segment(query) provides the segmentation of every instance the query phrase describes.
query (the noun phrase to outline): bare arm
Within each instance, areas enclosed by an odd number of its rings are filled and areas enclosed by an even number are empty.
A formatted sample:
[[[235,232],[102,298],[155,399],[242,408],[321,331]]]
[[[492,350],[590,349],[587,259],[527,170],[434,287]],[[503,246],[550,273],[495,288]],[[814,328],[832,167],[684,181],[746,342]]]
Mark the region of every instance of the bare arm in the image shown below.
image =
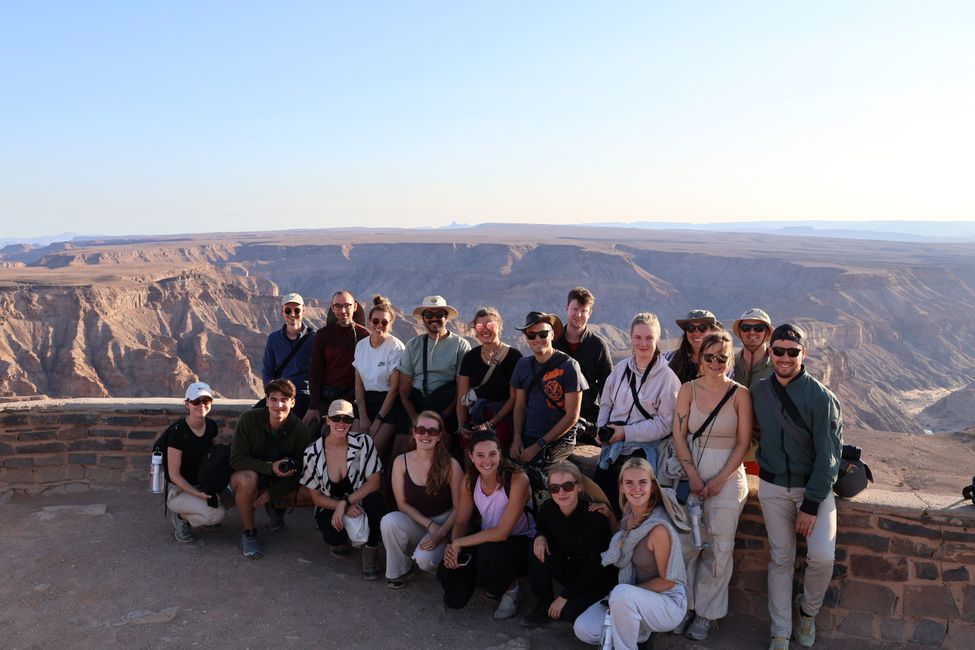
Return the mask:
[[[520,454],[523,448],[522,435],[524,427],[527,408],[527,397],[525,389],[515,389],[515,401],[513,409],[513,438],[510,450],[510,455],[513,458]]]
[[[462,397],[467,394],[470,389],[470,377],[458,374],[456,377],[457,395],[456,406],[456,415],[459,429],[465,430],[468,422],[468,418],[469,414],[468,407],[463,404]]]
[[[410,419],[411,423],[415,424],[417,419],[417,413],[416,408],[410,396],[413,380],[412,376],[400,371],[400,375],[398,389],[401,401]]]
[[[475,546],[488,542],[499,542],[507,540],[519,519],[523,514],[530,494],[528,477],[523,472],[513,474],[511,481],[509,500],[497,525],[491,528],[469,535],[458,538],[454,537],[453,545],[459,548]],[[500,485],[497,489],[503,489]]]
[[[366,407],[366,393],[362,379],[358,368],[354,368],[355,394],[356,401],[359,406],[358,414],[361,430],[365,431],[369,431],[371,426],[371,422],[368,415]]]
[[[167,462],[169,477],[169,481],[174,484],[182,491],[204,500],[209,499],[208,495],[195,488],[180,474],[182,454],[182,450],[171,447],[167,447]]]
[[[690,451],[688,437],[689,430],[688,423],[691,399],[691,386],[689,382],[682,385],[678,393],[676,406],[673,421],[673,443],[679,462],[687,475],[694,493],[700,493],[704,487],[704,483],[697,471]]]

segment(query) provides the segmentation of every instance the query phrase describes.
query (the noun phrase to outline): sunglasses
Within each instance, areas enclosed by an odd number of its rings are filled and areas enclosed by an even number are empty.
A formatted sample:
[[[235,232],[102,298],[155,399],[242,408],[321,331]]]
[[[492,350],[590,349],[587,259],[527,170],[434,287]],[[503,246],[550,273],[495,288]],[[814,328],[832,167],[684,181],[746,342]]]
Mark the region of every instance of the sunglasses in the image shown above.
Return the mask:
[[[354,417],[346,415],[333,415],[328,417],[329,421],[336,423],[352,424],[354,420]]]
[[[385,319],[375,318],[374,317],[371,321],[373,325],[380,325],[380,324],[384,327],[388,326],[389,325],[389,321]]]
[[[425,427],[421,425],[417,425],[413,427],[413,433],[421,436],[425,435],[434,436],[438,436],[443,430],[439,427]]]
[[[727,354],[721,354],[707,353],[702,355],[702,358],[705,363],[710,363],[717,362],[723,364],[727,362],[729,358]]]
[[[746,333],[751,332],[761,333],[767,330],[767,325],[763,323],[756,324],[739,324],[739,330]]]
[[[286,306],[283,311],[285,315],[291,315],[292,313],[296,315],[300,315],[303,310],[299,307],[291,308]]]
[[[535,332],[525,332],[525,337],[531,341],[540,338],[544,340],[548,338],[552,330],[545,329],[547,330],[543,330]]]
[[[705,333],[711,330],[712,326],[707,324],[686,324],[683,329],[686,333],[692,333],[696,331],[700,333]]]
[[[435,311],[429,310],[422,312],[422,318],[429,320],[439,320],[447,318],[447,312],[440,310]]]
[[[497,326],[495,322],[489,321],[485,323],[477,323],[475,326],[475,330],[479,333],[486,331],[494,332]]]
[[[202,397],[192,400],[190,400],[189,403],[195,406],[202,404],[208,404],[212,403],[212,399],[208,397]]]
[[[353,305],[349,303],[333,303],[331,306],[332,309],[336,311],[344,311],[353,309]]]
[[[797,358],[802,350],[802,348],[792,348],[772,347],[771,350],[774,356],[781,357],[787,354],[791,358]]]
[[[563,491],[567,492],[571,492],[578,483],[578,482],[574,480],[561,483],[549,484],[548,489],[551,494],[557,494]]]

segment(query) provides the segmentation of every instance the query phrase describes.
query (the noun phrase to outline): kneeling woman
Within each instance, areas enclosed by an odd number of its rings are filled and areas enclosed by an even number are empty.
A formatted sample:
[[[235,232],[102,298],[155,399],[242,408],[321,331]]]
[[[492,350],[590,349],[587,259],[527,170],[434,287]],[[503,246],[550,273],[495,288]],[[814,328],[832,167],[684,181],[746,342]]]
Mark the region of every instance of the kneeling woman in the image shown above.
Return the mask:
[[[305,449],[301,484],[308,489],[309,497],[316,507],[315,514],[319,529],[333,556],[344,557],[352,551],[343,517],[355,518],[365,513],[369,529],[368,538],[362,550],[362,569],[365,580],[377,580],[380,576],[376,560],[376,552],[380,537],[380,522],[385,510],[383,499],[379,492],[381,464],[372,439],[367,435],[350,431],[354,418],[352,404],[344,400],[334,400],[328,408],[326,434]]]
[[[459,502],[463,472],[458,462],[451,457],[445,443],[445,425],[440,415],[432,411],[422,411],[417,418],[417,423],[412,429],[411,438],[414,449],[397,457],[392,463],[391,482],[398,510],[384,515],[381,524],[383,543],[386,550],[386,586],[392,589],[402,588],[413,572],[413,558],[421,570],[432,573],[436,571],[443,558],[446,539],[452,530],[456,515],[454,505]]]
[[[498,439],[492,431],[476,431],[471,436],[469,452],[470,464],[462,488],[458,510],[452,533],[453,540],[446,548],[443,563],[438,570],[438,577],[444,589],[444,602],[447,607],[457,609],[464,607],[470,599],[476,587],[480,586],[492,597],[501,599],[494,615],[496,619],[510,618],[516,614],[520,595],[517,576],[526,574],[535,530],[533,518],[526,510],[531,494],[529,480],[524,473],[502,457]],[[467,535],[475,507],[481,519],[480,531]]]
[[[617,650],[634,649],[652,633],[672,630],[681,622],[687,611],[685,589],[686,573],[681,550],[681,542],[668,514],[669,504],[662,495],[651,465],[643,458],[631,458],[622,465],[619,480],[620,504],[624,514],[620,528],[602,557],[605,564],[619,567],[619,584],[610,592],[608,608],[613,645]],[[584,643],[599,644],[607,614],[607,606],[597,602],[578,617],[574,625],[576,636]]]

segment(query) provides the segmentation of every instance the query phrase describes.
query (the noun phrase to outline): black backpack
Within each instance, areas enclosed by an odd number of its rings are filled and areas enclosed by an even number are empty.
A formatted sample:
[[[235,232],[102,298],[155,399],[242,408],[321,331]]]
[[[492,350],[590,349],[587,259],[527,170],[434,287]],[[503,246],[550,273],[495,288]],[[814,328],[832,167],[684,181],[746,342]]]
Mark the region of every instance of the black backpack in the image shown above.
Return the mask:
[[[206,452],[200,463],[198,474],[198,482],[202,491],[210,495],[219,495],[228,487],[233,470],[230,463],[231,447],[227,444],[216,444]]]

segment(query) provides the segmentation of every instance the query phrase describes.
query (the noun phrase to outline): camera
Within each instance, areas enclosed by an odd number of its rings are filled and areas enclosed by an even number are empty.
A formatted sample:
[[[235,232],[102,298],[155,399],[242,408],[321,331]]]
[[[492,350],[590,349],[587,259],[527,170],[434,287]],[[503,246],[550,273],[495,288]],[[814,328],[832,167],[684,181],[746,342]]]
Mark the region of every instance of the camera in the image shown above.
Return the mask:
[[[294,459],[290,457],[286,457],[276,462],[279,470],[282,474],[287,474],[292,471],[296,472],[300,470],[300,466],[296,463]]]
[[[615,432],[612,426],[625,426],[625,422],[619,421],[609,422],[606,426],[599,427],[596,434],[599,440],[604,443],[608,443],[609,441],[615,433]]]
[[[964,487],[962,491],[962,495],[964,500],[970,500],[974,506],[975,504],[975,475],[972,479],[972,484]]]

